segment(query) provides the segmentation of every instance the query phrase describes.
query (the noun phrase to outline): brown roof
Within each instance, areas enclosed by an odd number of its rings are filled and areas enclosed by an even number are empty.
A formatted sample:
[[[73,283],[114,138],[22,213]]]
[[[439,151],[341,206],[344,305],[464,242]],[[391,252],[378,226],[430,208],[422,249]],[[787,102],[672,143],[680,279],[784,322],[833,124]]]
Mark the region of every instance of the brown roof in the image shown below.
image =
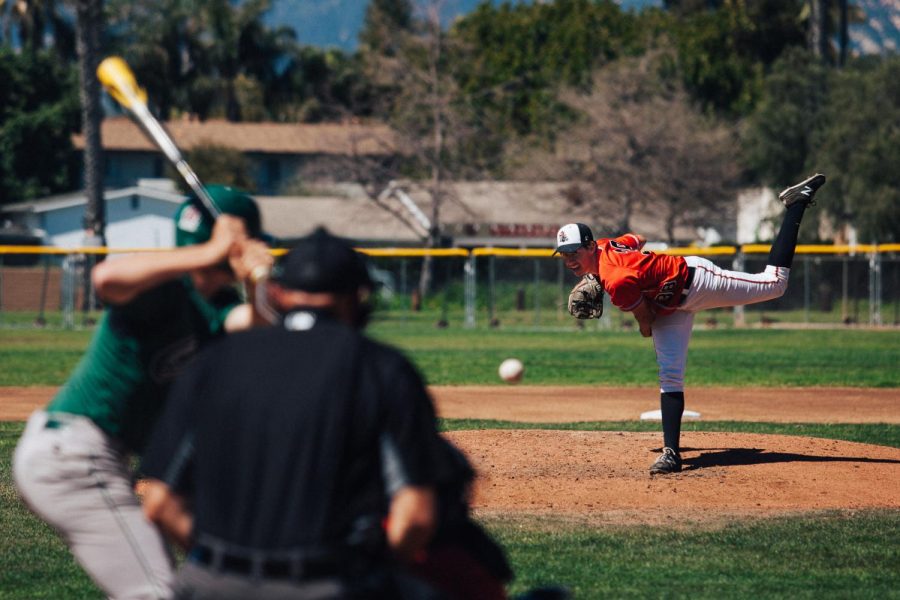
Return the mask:
[[[390,128],[385,125],[339,124],[308,124],[263,122],[259,123],[235,123],[222,120],[192,121],[187,120],[168,121],[164,125],[181,150],[189,150],[198,145],[214,144],[227,146],[246,152],[293,154],[387,155],[394,152],[395,142]],[[101,131],[104,149],[123,151],[156,151],[155,147],[133,121],[125,117],[107,118],[102,122]],[[84,135],[77,134],[72,137],[76,149],[84,149]]]
[[[444,183],[448,195],[441,208],[441,224],[460,244],[552,247],[557,228],[567,222],[577,221],[589,224],[598,237],[612,234],[596,224],[594,217],[587,209],[573,209],[564,198],[563,189],[569,184],[548,182],[471,181]],[[321,225],[338,235],[365,242],[421,245],[424,230],[416,232],[366,197],[356,184],[340,184],[331,189],[324,185],[318,189],[328,195],[316,196],[300,196],[258,197],[265,230],[279,238],[290,239],[309,234],[316,227]],[[666,239],[664,216],[650,211],[637,211],[630,219],[631,229],[644,235],[653,242]],[[421,185],[403,185],[412,199],[426,215],[431,215],[431,197]],[[679,239],[696,239],[697,233],[691,228],[678,227],[675,232]],[[726,219],[723,214],[723,224],[714,224],[724,231]],[[398,211],[404,212],[400,205],[390,202]]]

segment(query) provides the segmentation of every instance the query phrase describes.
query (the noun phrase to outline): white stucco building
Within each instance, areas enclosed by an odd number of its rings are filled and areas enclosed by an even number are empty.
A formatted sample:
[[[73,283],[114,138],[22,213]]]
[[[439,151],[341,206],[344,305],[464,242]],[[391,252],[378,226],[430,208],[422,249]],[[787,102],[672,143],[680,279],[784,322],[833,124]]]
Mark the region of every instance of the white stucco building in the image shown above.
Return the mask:
[[[106,208],[106,235],[108,247],[117,249],[128,248],[161,248],[174,246],[174,230],[172,218],[184,197],[170,182],[142,181],[136,186],[115,190],[108,190],[104,193]],[[41,237],[44,245],[65,248],[85,247],[85,233],[83,221],[87,199],[83,191],[64,195],[3,206],[2,218],[3,224],[32,232]]]

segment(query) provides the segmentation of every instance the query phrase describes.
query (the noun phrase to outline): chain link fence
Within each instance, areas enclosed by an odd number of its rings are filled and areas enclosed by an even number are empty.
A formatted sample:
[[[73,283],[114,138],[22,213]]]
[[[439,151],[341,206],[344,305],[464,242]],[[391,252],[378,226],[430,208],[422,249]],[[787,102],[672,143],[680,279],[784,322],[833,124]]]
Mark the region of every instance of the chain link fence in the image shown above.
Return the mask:
[[[607,304],[602,319],[586,322],[576,321],[566,311],[567,294],[577,280],[549,250],[476,249],[367,249],[379,289],[376,319],[396,323],[461,328],[571,329],[575,328],[634,329],[633,317]],[[900,326],[900,244],[851,248],[836,246],[799,246],[792,269],[790,285],[782,298],[759,304],[700,312],[695,322],[697,327],[785,327]],[[0,328],[41,327],[69,329],[93,326],[102,310],[89,283],[89,270],[106,250],[100,249],[65,250],[29,247],[0,247]],[[765,269],[767,246],[746,246],[742,248],[684,249],[670,251],[679,254],[701,254],[726,269],[756,272]],[[423,271],[429,275],[423,287]]]

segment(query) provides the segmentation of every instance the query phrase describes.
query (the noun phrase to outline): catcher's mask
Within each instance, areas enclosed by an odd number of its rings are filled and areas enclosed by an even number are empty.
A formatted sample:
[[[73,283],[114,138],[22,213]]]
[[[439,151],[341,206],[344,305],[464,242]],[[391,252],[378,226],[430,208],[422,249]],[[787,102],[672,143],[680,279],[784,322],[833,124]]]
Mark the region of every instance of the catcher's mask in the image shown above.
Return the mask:
[[[359,306],[356,326],[361,327],[365,325],[372,311],[374,283],[369,273],[367,261],[364,255],[358,253],[348,241],[330,234],[326,229],[319,227],[311,234],[300,239],[297,243],[273,268],[270,279],[285,288],[315,293],[326,292],[341,294],[356,294]]]
[[[593,234],[587,225],[580,223],[571,223],[565,225],[558,230],[556,238],[556,247],[553,255],[560,253],[570,253],[575,252],[581,247],[585,246],[589,243],[594,240]]]

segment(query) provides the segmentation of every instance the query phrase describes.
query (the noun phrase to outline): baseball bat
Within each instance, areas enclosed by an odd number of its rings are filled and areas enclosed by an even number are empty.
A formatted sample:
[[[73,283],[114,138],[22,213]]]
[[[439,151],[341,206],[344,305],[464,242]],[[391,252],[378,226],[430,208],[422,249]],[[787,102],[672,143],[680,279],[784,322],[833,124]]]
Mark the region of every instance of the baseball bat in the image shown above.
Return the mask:
[[[147,104],[147,94],[139,85],[128,64],[120,57],[112,56],[102,60],[97,69],[97,77],[108,93],[134,117],[146,135],[163,153],[176,169],[214,218],[221,216],[221,211],[196,174],[184,158],[174,141],[162,125],[151,113]]]

